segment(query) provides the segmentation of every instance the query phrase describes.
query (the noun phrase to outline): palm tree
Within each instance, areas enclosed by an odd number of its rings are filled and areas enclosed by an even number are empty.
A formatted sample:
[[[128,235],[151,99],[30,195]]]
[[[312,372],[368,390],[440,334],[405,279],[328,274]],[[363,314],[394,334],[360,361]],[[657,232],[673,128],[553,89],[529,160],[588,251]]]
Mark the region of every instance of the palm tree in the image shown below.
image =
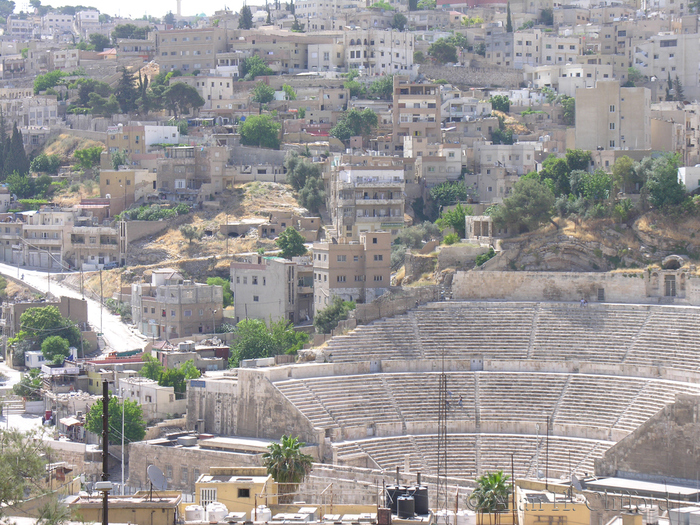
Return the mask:
[[[267,469],[268,474],[272,476],[277,483],[282,484],[287,484],[285,489],[280,492],[291,493],[295,491],[298,484],[302,482],[311,469],[313,457],[302,452],[301,449],[306,444],[295,437],[283,435],[281,439],[280,443],[269,443],[267,452],[262,455],[263,464]]]
[[[483,525],[483,513],[489,513],[489,523],[491,523],[491,515],[495,513],[496,519],[496,523],[498,523],[498,513],[508,509],[508,499],[512,486],[508,481],[510,477],[500,470],[493,473],[486,473],[476,480],[477,486],[472,494],[472,498],[476,503],[476,509],[477,513],[481,514],[481,522]]]

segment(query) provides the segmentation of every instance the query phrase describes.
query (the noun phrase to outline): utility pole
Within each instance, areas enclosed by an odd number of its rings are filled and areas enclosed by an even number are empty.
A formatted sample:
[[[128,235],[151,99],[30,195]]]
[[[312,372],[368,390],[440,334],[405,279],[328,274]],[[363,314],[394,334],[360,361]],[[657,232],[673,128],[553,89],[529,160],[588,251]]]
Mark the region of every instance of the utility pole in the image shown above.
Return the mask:
[[[100,331],[103,335],[103,284],[102,273],[102,269],[101,267],[99,271],[100,285]]]
[[[103,464],[102,481],[108,481],[109,474],[108,473],[108,437],[109,425],[108,421],[109,403],[108,381],[103,381],[103,397],[102,401],[103,405],[102,426],[103,454]],[[108,515],[108,491],[103,492],[103,524],[109,524]]]
[[[125,411],[125,407],[124,390],[122,387],[120,390],[121,394],[122,408],[121,406],[122,416],[121,439],[121,476],[122,488],[121,492],[122,496],[125,495],[125,479],[124,446],[124,429]]]

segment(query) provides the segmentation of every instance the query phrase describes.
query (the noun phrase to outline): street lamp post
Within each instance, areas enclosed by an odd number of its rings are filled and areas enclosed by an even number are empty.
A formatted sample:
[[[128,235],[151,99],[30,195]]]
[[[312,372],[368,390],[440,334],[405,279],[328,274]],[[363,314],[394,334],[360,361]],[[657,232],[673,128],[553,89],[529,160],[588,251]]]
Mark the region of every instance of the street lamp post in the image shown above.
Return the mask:
[[[122,387],[120,390],[122,401],[122,405],[121,409],[122,413],[121,443],[121,484],[122,482],[121,490],[121,494],[125,496],[125,481],[124,477],[125,475],[124,452],[124,431],[125,409],[125,405],[124,390]]]
[[[213,308],[212,313],[213,332],[215,335],[216,331],[215,320],[215,315],[218,311],[218,309],[214,309]]]

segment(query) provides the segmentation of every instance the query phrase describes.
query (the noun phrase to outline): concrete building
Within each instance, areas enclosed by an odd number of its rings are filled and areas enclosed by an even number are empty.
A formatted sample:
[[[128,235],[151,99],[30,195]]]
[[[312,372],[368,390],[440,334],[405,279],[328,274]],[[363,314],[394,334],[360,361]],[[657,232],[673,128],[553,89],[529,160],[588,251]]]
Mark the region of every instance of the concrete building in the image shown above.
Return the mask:
[[[357,29],[343,32],[345,52],[345,63],[348,70],[355,69],[363,71],[369,76],[388,75],[405,75],[413,68],[414,34],[409,31],[404,31],[377,29]]]
[[[132,284],[131,303],[134,322],[142,334],[155,338],[174,338],[185,337],[197,333],[213,333],[223,320],[223,292],[221,287],[195,283],[185,279],[177,271],[165,268],[152,271],[151,284],[143,283]]]
[[[700,98],[700,72],[698,66],[698,57],[700,53],[700,41],[695,34],[678,34],[669,32],[656,35],[647,40],[636,45],[634,49],[634,67],[647,77],[656,77],[663,82],[669,77],[674,81],[677,76],[682,84],[685,98],[689,100]]]
[[[95,10],[83,10],[76,13],[74,25],[76,33],[84,40],[89,40],[89,35],[96,32],[100,29],[99,12]]]
[[[152,348],[151,353],[166,369],[176,367],[187,361],[192,360],[195,367],[203,373],[208,371],[217,370],[223,370],[228,368],[228,362],[230,354],[230,348],[217,337],[213,337],[197,343],[190,341],[181,341],[176,346],[165,341],[154,343]]]
[[[235,512],[252,513],[251,508],[255,508],[255,502],[266,505],[273,505],[277,503],[277,485],[264,467],[211,467],[208,474],[202,474],[195,482],[195,503],[204,507],[211,502],[219,502],[224,504],[229,512]],[[251,521],[253,516],[249,514]]]
[[[227,51],[227,43],[226,32],[225,28],[208,27],[210,28],[171,30],[159,32],[156,39],[157,45],[156,62],[160,65],[161,71],[170,71],[179,70],[185,73],[190,73],[196,70],[208,70],[216,67],[216,54]]]
[[[156,188],[157,174],[152,173],[145,169],[125,169],[120,170],[100,170],[100,192],[101,198],[108,199],[109,207],[109,216],[112,217],[131,207],[135,202],[146,198],[151,194],[156,193]]]
[[[236,322],[245,319],[261,319],[267,323],[276,322],[282,319],[295,323],[310,320],[313,315],[313,278],[312,263],[308,257],[297,257],[291,260],[274,257],[253,256],[244,262],[232,262],[230,268],[230,281],[234,299]]]
[[[391,157],[378,157],[370,160],[369,165],[343,165],[340,157],[331,172],[329,203],[329,210],[337,237],[357,239],[362,232],[378,231],[388,231],[395,237],[404,224],[405,186],[403,163]]]
[[[342,237],[329,242],[314,243],[313,252],[314,292],[314,311],[323,310],[337,295],[343,299],[361,302],[370,302],[384,293],[390,287],[391,271],[391,232],[374,231],[360,234],[359,241],[349,241]]]
[[[403,137],[407,136],[422,137],[436,140],[440,137],[441,117],[441,101],[439,85],[423,83],[419,84],[411,83],[407,76],[394,75],[393,80],[394,84],[393,101],[393,128],[394,154],[403,151]]]
[[[113,523],[147,523],[151,525],[171,525],[178,522],[179,515],[179,507],[182,497],[181,492],[171,491],[158,491],[156,497],[152,498],[149,491],[145,490],[129,496],[120,496],[112,495],[108,496],[109,514],[109,520]],[[84,496],[71,496],[66,500],[73,519],[86,522],[102,522],[103,498],[99,495],[92,495]],[[144,470],[148,465],[142,465]]]
[[[678,167],[678,181],[685,185],[687,191],[692,192],[696,190],[700,187],[700,166],[694,166],[690,167]]]
[[[224,147],[211,147],[205,148],[190,146],[166,148],[165,158],[158,159],[157,170],[157,189],[161,198],[173,200],[177,202],[195,202],[222,190],[224,186],[225,167],[229,156],[228,150]]]
[[[651,149],[651,120],[650,116],[651,92],[645,88],[621,87],[619,81],[598,81],[594,88],[582,88],[576,90],[576,123],[575,140],[576,148],[587,150],[606,149]]]
[[[177,394],[172,386],[160,386],[157,381],[143,377],[134,376],[119,378],[117,393],[131,401],[135,401],[142,407],[144,418],[149,421],[185,414],[187,402],[185,394]]]
[[[177,126],[156,126],[152,125],[124,126],[120,124],[115,126],[109,126],[107,129],[107,139],[106,143],[109,154],[118,151],[122,151],[129,156],[134,155],[144,154],[148,152],[148,147],[157,144],[170,144],[177,145],[180,141],[180,134]]]

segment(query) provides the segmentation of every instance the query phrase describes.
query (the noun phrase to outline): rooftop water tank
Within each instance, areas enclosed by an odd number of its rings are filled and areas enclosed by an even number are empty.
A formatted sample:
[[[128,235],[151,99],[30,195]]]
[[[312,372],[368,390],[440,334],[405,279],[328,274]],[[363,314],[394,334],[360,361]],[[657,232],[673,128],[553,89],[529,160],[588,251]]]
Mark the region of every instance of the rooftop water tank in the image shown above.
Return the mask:
[[[263,505],[259,505],[257,508],[256,513],[254,511],[253,516],[255,522],[269,522],[272,518],[272,512],[267,506]]]
[[[415,499],[411,496],[400,496],[398,499],[398,510],[397,514],[400,519],[412,519],[415,515]]]
[[[206,505],[207,520],[211,523],[217,523],[224,520],[224,519],[228,514],[228,510],[226,506],[222,503],[218,502],[213,502]]]
[[[199,522],[204,521],[205,512],[203,507],[199,505],[190,505],[185,508],[185,521],[197,521]]]

